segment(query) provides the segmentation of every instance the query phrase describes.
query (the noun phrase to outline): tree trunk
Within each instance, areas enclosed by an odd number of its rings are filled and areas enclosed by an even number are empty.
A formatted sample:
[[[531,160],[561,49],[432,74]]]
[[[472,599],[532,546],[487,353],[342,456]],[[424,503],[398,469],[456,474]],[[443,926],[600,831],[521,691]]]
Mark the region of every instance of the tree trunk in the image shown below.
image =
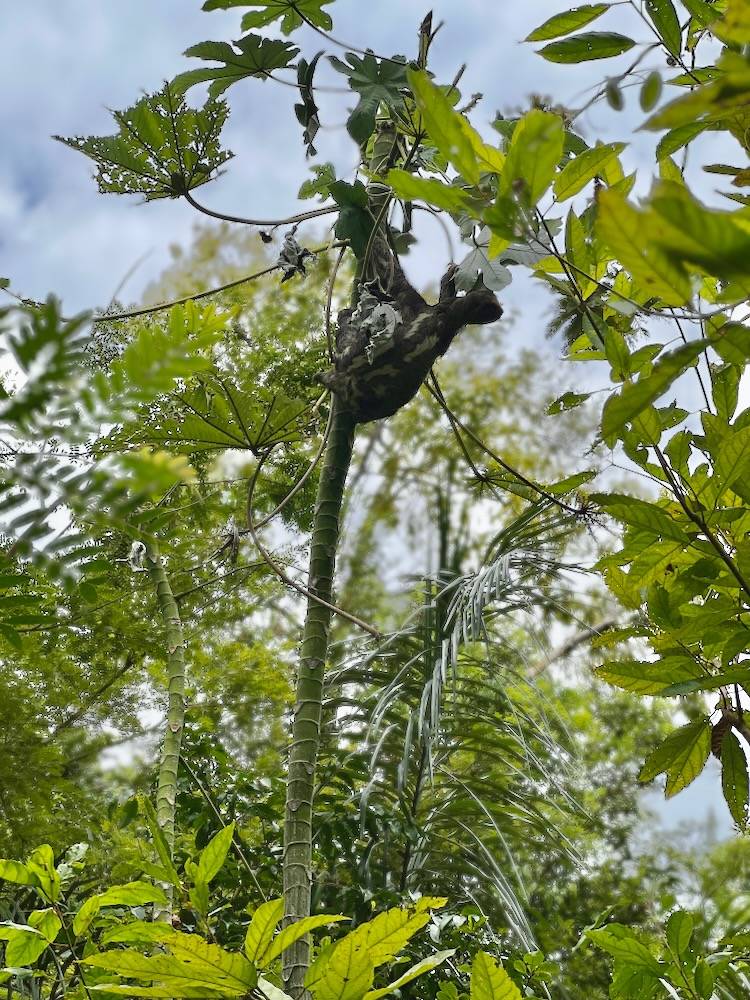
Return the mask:
[[[171,855],[174,849],[177,780],[185,713],[185,648],[183,628],[178,607],[174,597],[168,577],[157,548],[151,545],[148,550],[145,561],[150,579],[154,587],[161,615],[166,628],[168,679],[168,709],[159,766],[156,799],[157,820],[167,842]],[[160,913],[160,919],[167,920],[171,918],[171,912]],[[167,885],[166,890],[171,901],[173,889]]]
[[[297,682],[291,747],[289,753],[283,860],[285,915],[287,923],[309,916],[311,895],[313,789],[320,736],[323,683],[328,644],[331,610],[309,597],[306,612]],[[308,588],[317,597],[331,604],[341,508],[354,442],[355,423],[352,413],[333,395],[330,403],[333,409],[330,433],[319,481],[311,542]],[[286,990],[296,1000],[304,994],[304,978],[309,962],[309,941],[306,936],[284,952],[283,975]]]

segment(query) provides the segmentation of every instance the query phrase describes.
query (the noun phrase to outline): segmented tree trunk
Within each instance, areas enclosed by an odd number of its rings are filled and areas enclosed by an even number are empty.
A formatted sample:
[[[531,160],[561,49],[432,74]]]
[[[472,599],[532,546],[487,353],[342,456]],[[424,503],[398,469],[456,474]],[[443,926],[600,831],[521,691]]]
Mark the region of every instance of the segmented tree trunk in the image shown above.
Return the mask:
[[[320,735],[323,684],[331,616],[330,609],[309,597],[307,606],[298,671],[291,746],[289,752],[283,859],[285,915],[289,923],[310,915],[311,892],[313,788]],[[350,411],[333,395],[331,428],[319,481],[310,552],[308,588],[318,598],[331,604],[342,501],[354,443],[355,421]],[[284,952],[283,975],[286,989],[295,1000],[304,994],[304,978],[309,962],[309,941],[305,937]]]
[[[185,713],[185,648],[183,628],[178,607],[173,594],[167,573],[157,548],[152,545],[148,550],[145,561],[150,579],[154,587],[161,615],[166,628],[168,679],[168,708],[159,766],[156,799],[157,820],[172,854],[174,848],[177,781]],[[170,919],[171,913],[160,913],[161,919]],[[165,886],[166,891],[171,900],[171,886]]]

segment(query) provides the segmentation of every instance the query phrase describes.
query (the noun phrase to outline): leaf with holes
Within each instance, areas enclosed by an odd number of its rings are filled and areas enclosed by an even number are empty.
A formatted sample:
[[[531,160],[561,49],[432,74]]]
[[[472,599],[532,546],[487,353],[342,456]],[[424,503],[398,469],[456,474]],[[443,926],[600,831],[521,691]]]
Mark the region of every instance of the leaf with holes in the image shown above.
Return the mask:
[[[186,50],[185,55],[218,63],[218,66],[189,70],[178,75],[171,84],[178,93],[184,93],[194,85],[210,81],[209,95],[213,100],[225,92],[230,86],[244,79],[252,77],[266,80],[274,70],[287,68],[300,50],[288,42],[265,38],[256,34],[248,34],[233,43],[208,41],[197,44]]]
[[[114,136],[55,138],[92,159],[97,165],[96,179],[101,193],[142,194],[147,201],[178,197],[208,182],[233,154],[220,148],[219,137],[228,116],[228,106],[223,102],[210,100],[200,109],[188,108],[182,93],[169,82],[158,93],[145,96],[129,109],[112,113],[119,130]]]

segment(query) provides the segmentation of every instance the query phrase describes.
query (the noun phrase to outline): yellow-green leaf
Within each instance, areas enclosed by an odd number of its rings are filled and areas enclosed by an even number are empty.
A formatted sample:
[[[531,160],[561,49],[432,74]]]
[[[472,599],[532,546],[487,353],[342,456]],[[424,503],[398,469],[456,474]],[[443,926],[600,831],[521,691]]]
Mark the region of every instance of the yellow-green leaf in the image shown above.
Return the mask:
[[[687,657],[663,657],[654,662],[629,660],[608,662],[595,669],[596,676],[614,686],[639,695],[659,695],[672,686],[687,680],[697,679],[703,676],[701,669],[693,660]]]
[[[310,967],[305,983],[316,1000],[361,1000],[372,988],[374,976],[374,966],[371,958],[361,940],[356,937],[355,931],[344,938]]]
[[[500,198],[508,195],[522,184],[524,192],[524,201],[534,207],[552,183],[556,167],[562,155],[564,140],[564,128],[562,120],[558,115],[535,108],[526,114],[518,123],[514,131],[498,190]]]
[[[455,948],[439,952],[415,964],[392,983],[382,988],[368,992],[363,1000],[377,1000],[393,992],[427,972],[442,964],[445,960],[455,954]]]
[[[470,985],[470,992],[471,1000],[521,1000],[521,994],[518,988],[508,975],[504,968],[491,955],[480,951],[475,956],[472,966]]]
[[[674,262],[649,238],[647,214],[636,209],[620,194],[612,190],[604,190],[599,194],[598,205],[597,231],[600,237],[611,249],[630,274],[653,295],[661,299],[668,305],[683,305],[690,299],[692,290],[689,276],[683,268]]]
[[[450,212],[458,212],[466,207],[469,200],[466,192],[457,186],[447,184],[434,178],[421,178],[404,170],[394,169],[389,172],[386,178],[387,182],[398,196],[406,201],[419,200]]]
[[[563,201],[573,196],[582,190],[588,182],[601,173],[608,162],[619,155],[625,147],[626,143],[616,142],[607,144],[598,145],[582,153],[569,162],[555,180],[554,187],[554,192],[558,200]]]
[[[254,912],[246,933],[244,947],[245,953],[251,961],[260,962],[272,939],[276,927],[283,917],[284,913],[284,900],[280,898],[267,901],[259,906]]]
[[[464,119],[452,106],[443,92],[431,81],[424,71],[408,70],[409,84],[422,117],[426,130],[438,149],[464,178],[474,185],[479,181],[480,169],[475,150]]]
[[[320,927],[350,919],[342,915],[328,915],[324,914],[312,916],[299,920],[283,929],[272,941],[268,947],[258,959],[256,963],[260,968],[264,968],[268,965],[293,943],[310,931]]]
[[[208,885],[222,867],[232,842],[235,824],[231,822],[214,836],[200,854],[195,881]]]
[[[13,860],[5,859],[0,859],[0,878],[17,884],[28,885],[38,885],[39,881],[36,875],[30,871],[24,864]]]

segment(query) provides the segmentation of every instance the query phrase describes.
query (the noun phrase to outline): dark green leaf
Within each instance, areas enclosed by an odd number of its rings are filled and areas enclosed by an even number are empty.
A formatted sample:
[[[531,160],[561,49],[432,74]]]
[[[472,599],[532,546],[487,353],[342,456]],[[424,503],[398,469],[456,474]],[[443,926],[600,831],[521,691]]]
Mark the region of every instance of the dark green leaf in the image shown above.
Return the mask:
[[[197,84],[211,81],[208,90],[211,99],[219,97],[233,84],[252,76],[265,80],[275,70],[287,67],[300,50],[288,42],[267,38],[254,34],[248,34],[234,43],[206,41],[195,45],[186,50],[185,55],[219,63],[218,66],[186,71],[176,77],[172,85],[180,94]]]
[[[610,8],[608,3],[599,3],[590,5],[585,5],[562,12],[550,18],[528,35],[525,41],[530,42],[544,41],[563,36],[575,31],[596,19],[606,12]]]
[[[658,34],[671,54],[679,59],[682,46],[682,37],[681,28],[675,8],[671,0],[646,0],[646,10],[650,17]]]
[[[261,8],[257,12],[245,14],[242,23],[243,30],[266,26],[280,19],[282,33],[288,34],[303,25],[306,21],[323,30],[329,30],[333,27],[330,15],[322,9],[334,0],[206,0],[203,6],[203,10],[226,9],[240,7]]]
[[[350,52],[346,54],[347,63],[334,56],[328,57],[334,68],[348,78],[350,88],[360,95],[359,102],[350,115],[347,125],[350,135],[360,144],[366,141],[374,131],[377,112],[382,103],[392,109],[401,103],[401,91],[407,86],[406,61],[379,60],[369,51],[362,56]]]
[[[747,761],[745,753],[739,740],[735,733],[730,731],[726,734],[722,743],[721,753],[722,773],[722,787],[723,793],[733,819],[740,829],[744,831],[747,827],[748,817],[749,786]]]
[[[558,63],[577,63],[614,57],[630,50],[635,44],[634,40],[618,33],[596,32],[588,32],[548,44],[538,51],[547,61]]]

